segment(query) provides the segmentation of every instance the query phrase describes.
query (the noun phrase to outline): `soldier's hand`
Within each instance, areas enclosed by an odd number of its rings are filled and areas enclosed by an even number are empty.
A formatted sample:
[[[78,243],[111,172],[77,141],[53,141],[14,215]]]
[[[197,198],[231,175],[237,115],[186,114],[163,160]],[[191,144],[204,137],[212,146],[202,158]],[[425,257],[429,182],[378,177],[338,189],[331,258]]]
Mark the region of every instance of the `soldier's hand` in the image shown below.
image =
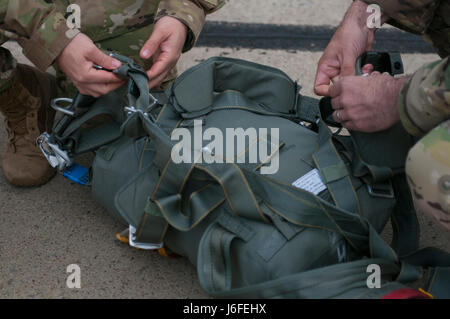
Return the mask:
[[[397,105],[397,101],[402,87],[408,77],[395,78],[386,73],[373,72],[369,77],[356,76],[340,77],[330,88],[328,94],[332,99],[332,105],[334,110],[333,117],[335,121],[342,123],[343,127],[353,131],[372,132],[382,131],[391,127],[400,120]]]
[[[97,97],[104,95],[114,90],[123,85],[126,82],[110,72],[93,69],[94,63],[108,69],[115,69],[121,66],[121,62],[103,53],[93,42],[90,38],[83,34],[78,34],[63,51],[58,58],[57,62],[62,71],[70,78],[81,94]]]
[[[371,50],[375,35],[375,30],[367,27],[367,5],[359,1],[355,1],[348,11],[344,20],[332,38],[324,53],[319,61],[314,87],[315,93],[321,96],[327,96],[330,85],[335,79],[341,76],[349,76],[355,74],[355,67],[356,61],[360,55],[367,51]],[[370,64],[363,67],[363,72],[370,73],[373,68]]]
[[[164,80],[170,71],[177,63],[181,55],[187,36],[187,27],[183,23],[176,19],[168,16],[162,18],[156,23],[152,34],[141,50],[141,58],[148,59],[152,57],[153,61],[153,67],[147,72],[149,79],[149,87],[152,88],[161,85]]]

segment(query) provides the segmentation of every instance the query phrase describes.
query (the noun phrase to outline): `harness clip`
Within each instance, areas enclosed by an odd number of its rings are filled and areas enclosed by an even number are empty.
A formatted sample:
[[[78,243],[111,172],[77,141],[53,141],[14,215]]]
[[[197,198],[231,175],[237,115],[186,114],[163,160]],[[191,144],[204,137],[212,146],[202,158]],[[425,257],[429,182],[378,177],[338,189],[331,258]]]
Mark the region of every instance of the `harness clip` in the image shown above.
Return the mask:
[[[137,242],[136,239],[136,228],[131,225],[129,227],[129,245],[133,247],[145,250],[158,250],[163,248],[164,247],[164,243],[149,243]]]
[[[369,194],[374,197],[384,198],[393,199],[395,198],[393,187],[391,182],[390,182],[386,184],[381,184],[367,185]]]
[[[63,151],[57,144],[50,142],[50,136],[48,133],[44,133],[38,137],[36,143],[45,157],[53,168],[57,168],[61,172],[65,170],[73,164],[73,162],[69,155],[67,151]]]

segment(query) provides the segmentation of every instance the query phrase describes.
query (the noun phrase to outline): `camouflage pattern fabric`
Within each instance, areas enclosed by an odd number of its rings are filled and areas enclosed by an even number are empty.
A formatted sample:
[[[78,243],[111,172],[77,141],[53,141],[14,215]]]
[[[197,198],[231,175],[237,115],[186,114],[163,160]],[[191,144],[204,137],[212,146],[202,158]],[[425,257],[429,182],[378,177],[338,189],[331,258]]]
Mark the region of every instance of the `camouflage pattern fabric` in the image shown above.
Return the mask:
[[[427,65],[419,69],[403,87],[398,102],[398,106],[403,125],[412,134],[416,136],[422,136],[441,123],[450,118],[450,60],[447,58]]]
[[[172,16],[185,23],[188,27],[190,35],[185,50],[192,48],[204,24],[205,15],[219,9],[223,4],[225,0],[93,0],[57,0],[53,1],[37,0],[0,0],[0,44],[9,38],[17,39],[24,48],[26,56],[41,70],[46,70],[70,41],[76,33],[68,27],[66,19],[68,5],[77,4],[81,9],[81,31],[86,33],[94,42],[118,37],[122,35],[144,27],[153,25],[157,14],[159,18],[166,15]]]
[[[7,49],[0,47],[0,61],[3,61],[0,64],[0,92],[3,92],[11,86],[16,73],[17,63],[15,59]]]
[[[435,128],[417,143],[410,152],[406,166],[408,180],[412,193],[416,208],[418,211],[429,214],[448,230],[450,230],[450,121],[446,121]]]
[[[361,0],[369,4],[378,4],[386,15],[391,18],[389,23],[406,31],[423,35],[426,40],[433,45],[439,55],[444,58],[450,55],[450,2],[441,0]]]
[[[106,51],[114,51],[129,56],[147,68],[151,68],[151,61],[140,61],[139,54],[140,49],[150,36],[155,22],[162,17],[167,15],[178,19],[187,25],[189,31],[184,51],[189,50],[194,44],[199,35],[205,20],[205,15],[219,9],[223,4],[225,0],[87,0],[57,0],[53,1],[37,0],[0,0],[0,45],[8,39],[17,40],[24,50],[24,54],[41,70],[46,70],[55,60],[75,35],[82,32],[89,36],[100,48]],[[66,17],[71,15],[66,11],[70,4],[79,4],[81,11],[81,30],[69,28]],[[64,91],[70,86],[62,74],[58,72],[59,87]],[[7,87],[11,79],[2,73],[0,81],[0,87]],[[0,61],[0,69],[11,70],[14,65],[7,65],[8,61]],[[176,76],[176,70],[172,70],[169,80]]]
[[[186,44],[183,51],[186,51],[193,47],[200,34],[204,24],[205,18],[205,13],[208,14],[217,10],[224,5],[224,0],[165,0],[160,3],[157,14],[156,20],[157,20],[165,16],[170,16],[178,19],[188,26],[190,30]],[[204,10],[198,10],[199,7]]]
[[[50,66],[59,54],[67,45],[72,40],[65,35],[69,29],[64,16],[65,10],[61,12],[57,11],[57,6],[51,2],[40,0],[0,0],[0,29],[4,30],[2,40],[6,40],[8,35],[5,31],[12,33],[23,48],[26,56],[39,68],[43,70]]]
[[[384,13],[391,18],[390,23],[406,30],[421,34],[433,45],[437,52],[443,59],[420,68],[403,87],[398,100],[398,107],[401,120],[405,128],[412,134],[416,136],[425,136],[410,152],[406,166],[408,178],[417,209],[432,216],[448,229],[450,228],[450,67],[449,55],[450,51],[450,2],[446,0],[439,1],[433,0],[383,0],[375,1],[363,0],[367,3],[380,5]]]

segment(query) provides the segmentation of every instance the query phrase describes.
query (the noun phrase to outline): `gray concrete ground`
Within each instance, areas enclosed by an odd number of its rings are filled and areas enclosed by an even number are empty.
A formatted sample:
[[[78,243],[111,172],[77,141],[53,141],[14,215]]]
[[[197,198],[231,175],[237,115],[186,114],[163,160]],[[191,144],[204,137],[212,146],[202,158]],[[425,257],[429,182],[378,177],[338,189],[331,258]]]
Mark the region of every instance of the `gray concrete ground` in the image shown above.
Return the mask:
[[[208,298],[199,285],[195,269],[184,259],[165,259],[155,253],[135,250],[115,240],[115,233],[123,230],[101,206],[94,202],[87,188],[72,184],[59,175],[43,187],[31,189],[20,189],[7,184],[0,169],[0,298]],[[233,22],[320,25],[337,25],[351,0],[340,1],[328,0],[317,1],[299,0],[250,0],[246,1],[231,1],[220,11],[210,16],[209,20]],[[303,93],[311,96],[316,66],[321,53],[303,51],[287,52],[283,50],[241,49],[231,47],[227,49],[199,47],[182,56],[179,66],[181,72],[209,57],[221,55],[249,60],[279,68],[303,85]],[[419,216],[422,227],[421,247],[434,246],[450,251],[450,233],[442,231],[432,220],[424,216]],[[71,290],[66,287],[66,267],[71,264],[78,264],[81,268],[82,289]],[[411,72],[424,63],[439,58],[433,54],[408,54],[403,57],[407,72]],[[26,62],[16,44],[8,42],[7,46],[13,50],[22,62]],[[4,124],[0,124],[0,139],[2,147],[5,140]],[[386,229],[385,238],[389,238],[390,230]]]

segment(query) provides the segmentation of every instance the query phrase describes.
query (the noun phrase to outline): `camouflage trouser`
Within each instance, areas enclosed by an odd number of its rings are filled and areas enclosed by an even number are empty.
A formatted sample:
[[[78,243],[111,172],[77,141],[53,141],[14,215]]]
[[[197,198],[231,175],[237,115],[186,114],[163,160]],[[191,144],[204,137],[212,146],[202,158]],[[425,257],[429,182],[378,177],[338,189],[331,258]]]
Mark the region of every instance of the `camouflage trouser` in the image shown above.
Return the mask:
[[[450,230],[450,120],[447,120],[429,133],[416,144],[409,153],[406,166],[406,170],[416,208],[420,212],[427,214],[433,217],[446,228]]]

